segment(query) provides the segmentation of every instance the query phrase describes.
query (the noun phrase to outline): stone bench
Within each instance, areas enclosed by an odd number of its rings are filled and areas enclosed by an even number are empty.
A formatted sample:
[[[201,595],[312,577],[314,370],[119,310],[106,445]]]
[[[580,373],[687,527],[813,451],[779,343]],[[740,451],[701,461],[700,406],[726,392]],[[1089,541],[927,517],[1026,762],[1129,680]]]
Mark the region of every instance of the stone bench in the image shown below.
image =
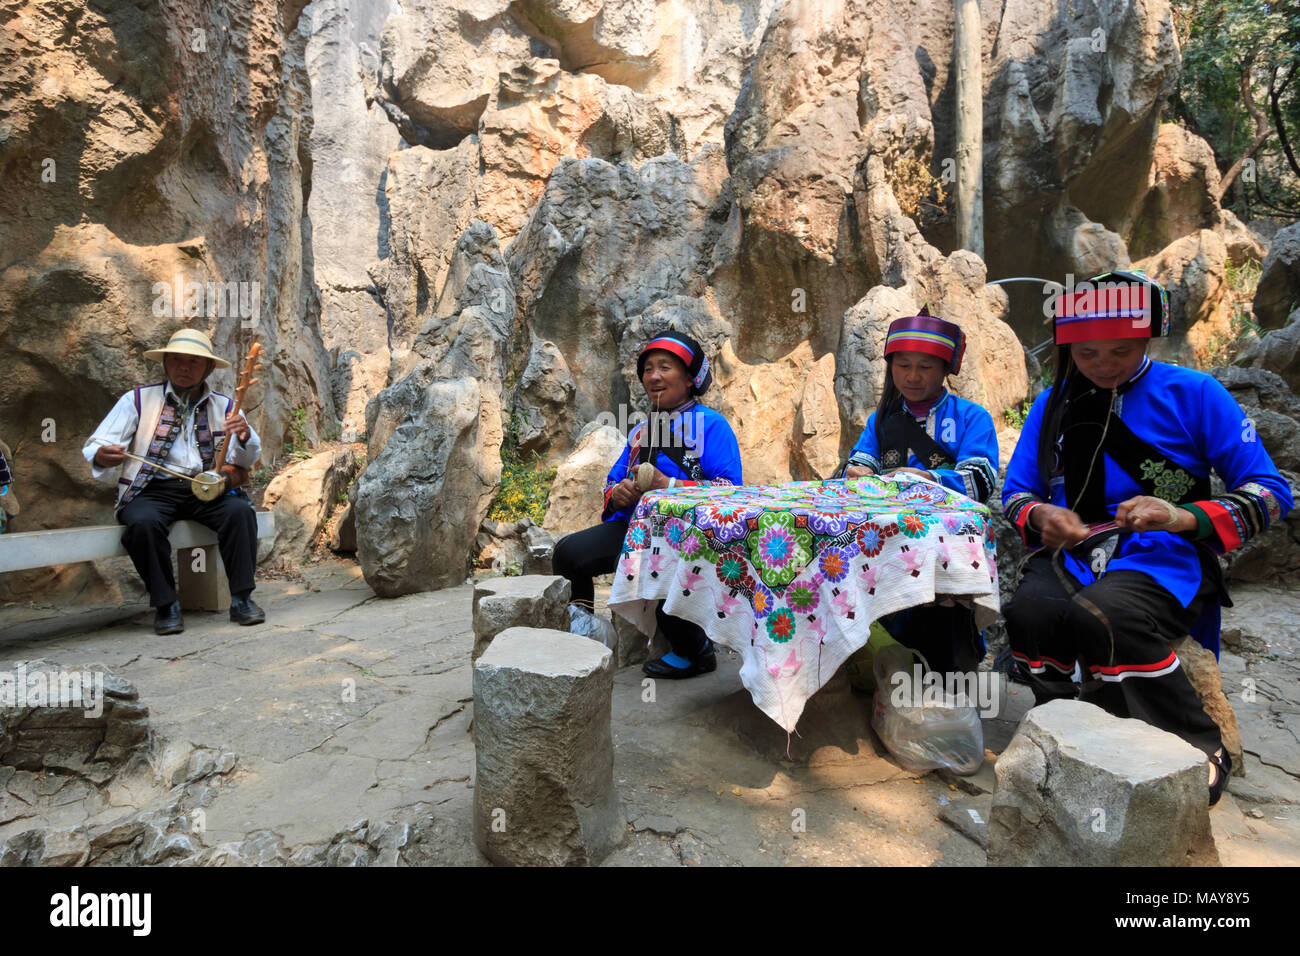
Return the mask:
[[[123,525],[113,524],[6,534],[0,535],[0,574],[128,555],[121,542]],[[177,553],[177,589],[184,610],[224,611],[230,607],[230,595],[227,578],[217,545],[216,533],[197,522],[185,520],[173,524],[169,537],[170,544]],[[257,511],[257,538],[274,538],[274,514]]]
[[[498,634],[474,665],[473,687],[476,770],[474,789],[474,834],[479,849],[493,862],[510,865],[590,865],[605,857],[624,838],[624,819],[614,786],[611,717],[613,671],[611,650],[587,638],[559,631],[516,626]]]

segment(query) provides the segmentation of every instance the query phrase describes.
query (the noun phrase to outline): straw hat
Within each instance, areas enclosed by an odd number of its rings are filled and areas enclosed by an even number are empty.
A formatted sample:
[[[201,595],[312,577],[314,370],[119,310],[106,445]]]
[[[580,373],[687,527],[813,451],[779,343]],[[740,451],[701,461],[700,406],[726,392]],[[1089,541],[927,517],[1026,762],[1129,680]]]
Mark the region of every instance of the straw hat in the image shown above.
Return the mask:
[[[214,354],[209,337],[197,329],[180,329],[172,335],[168,343],[164,348],[149,350],[143,354],[146,359],[162,362],[166,353],[189,355],[214,360],[216,369],[226,369],[231,367],[231,363]]]

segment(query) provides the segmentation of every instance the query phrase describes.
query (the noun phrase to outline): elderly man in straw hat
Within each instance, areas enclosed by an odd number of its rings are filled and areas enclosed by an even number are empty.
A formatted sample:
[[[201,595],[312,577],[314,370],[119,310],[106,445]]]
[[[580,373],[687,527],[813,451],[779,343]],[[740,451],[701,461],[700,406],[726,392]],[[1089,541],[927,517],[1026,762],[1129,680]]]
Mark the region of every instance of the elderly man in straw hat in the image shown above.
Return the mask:
[[[214,368],[230,368],[230,364],[213,353],[209,338],[195,329],[182,329],[173,334],[166,347],[144,352],[145,358],[163,363],[167,380],[133,389],[122,396],[82,449],[96,479],[110,480],[120,464],[116,517],[126,528],[122,540],[149,591],[151,605],[157,609],[154,626],[158,634],[180,633],[184,626],[175,587],[168,536],[170,524],[179,519],[193,519],[216,531],[232,594],[231,620],[247,626],[264,622],[266,613],[249,598],[254,587],[257,539],[255,512],[241,486],[260,453],[260,440],[241,414],[230,414],[234,399],[210,390],[205,381]],[[228,489],[212,501],[202,501],[192,493],[188,482],[156,467],[191,476],[214,469],[216,449],[227,432],[232,436],[221,471]],[[148,461],[143,463],[125,457],[127,451]]]

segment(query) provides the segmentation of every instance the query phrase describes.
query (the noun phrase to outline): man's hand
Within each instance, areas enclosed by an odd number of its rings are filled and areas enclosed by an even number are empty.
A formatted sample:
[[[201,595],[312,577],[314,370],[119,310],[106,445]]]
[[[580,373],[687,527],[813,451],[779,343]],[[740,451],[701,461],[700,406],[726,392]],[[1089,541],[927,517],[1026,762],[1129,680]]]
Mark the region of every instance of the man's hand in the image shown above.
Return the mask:
[[[634,478],[628,477],[616,484],[610,494],[610,502],[616,510],[624,510],[634,505],[641,496],[641,492],[636,488]]]
[[[247,423],[242,413],[235,413],[227,416],[225,420],[225,429],[227,433],[237,438],[242,443],[246,443],[251,436],[251,428]]]
[[[126,460],[125,451],[127,447],[123,444],[101,446],[94,455],[94,464],[100,469],[114,467]]]
[[[1029,516],[1030,526],[1038,531],[1045,545],[1053,548],[1072,547],[1088,537],[1088,528],[1076,513],[1064,508],[1044,503],[1034,507]]]
[[[1162,499],[1151,496],[1136,496],[1121,503],[1117,506],[1115,518],[1117,524],[1136,532],[1162,530],[1173,532],[1183,532],[1196,530],[1197,524],[1196,517],[1186,510],[1175,508]],[[1175,522],[1170,525],[1171,507],[1176,518]]]
[[[862,465],[850,465],[846,470],[844,474],[844,478],[854,478],[866,476],[874,474],[874,471],[870,467]]]

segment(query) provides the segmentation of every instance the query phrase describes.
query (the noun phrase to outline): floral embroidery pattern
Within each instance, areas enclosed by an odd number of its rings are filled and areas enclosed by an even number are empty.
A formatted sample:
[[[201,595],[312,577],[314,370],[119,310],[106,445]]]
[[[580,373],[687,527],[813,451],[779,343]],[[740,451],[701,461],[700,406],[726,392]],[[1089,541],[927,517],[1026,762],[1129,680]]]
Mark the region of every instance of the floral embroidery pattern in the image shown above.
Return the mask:
[[[740,584],[745,576],[746,569],[744,561],[737,555],[726,555],[719,558],[716,565],[718,579],[724,584],[730,587],[735,587]]]
[[[1149,459],[1141,462],[1142,477],[1154,481],[1155,496],[1175,504],[1181,501],[1186,494],[1195,484],[1195,479],[1183,469],[1170,465],[1163,459],[1158,462]]]
[[[821,554],[818,560],[819,571],[826,580],[835,583],[842,581],[847,574],[851,566],[851,556],[847,554],[843,548],[833,547],[828,547]]]
[[[751,557],[763,582],[769,586],[783,586],[788,584],[811,559],[813,554],[813,535],[807,529],[797,527],[796,516],[790,512],[769,512],[761,515],[758,520],[758,528],[748,536]]]
[[[816,609],[820,600],[818,583],[814,581],[797,581],[788,588],[785,595],[786,601],[791,608],[803,615]]]
[[[925,537],[934,519],[932,517],[913,512],[905,512],[897,517],[897,527],[906,537],[918,539]]]
[[[793,614],[787,609],[783,609],[767,617],[766,628],[769,639],[775,643],[782,644],[791,641],[795,635],[796,623]]]
[[[857,530],[857,545],[860,553],[869,558],[874,557],[879,554],[884,545],[886,538],[886,534],[883,528],[873,522],[868,522]]]
[[[715,505],[710,505],[696,509],[696,522],[699,527],[708,531],[720,542],[730,542],[742,538],[749,532],[748,519],[757,517],[761,513],[761,509],[754,507],[747,507],[742,503],[724,503]]]

